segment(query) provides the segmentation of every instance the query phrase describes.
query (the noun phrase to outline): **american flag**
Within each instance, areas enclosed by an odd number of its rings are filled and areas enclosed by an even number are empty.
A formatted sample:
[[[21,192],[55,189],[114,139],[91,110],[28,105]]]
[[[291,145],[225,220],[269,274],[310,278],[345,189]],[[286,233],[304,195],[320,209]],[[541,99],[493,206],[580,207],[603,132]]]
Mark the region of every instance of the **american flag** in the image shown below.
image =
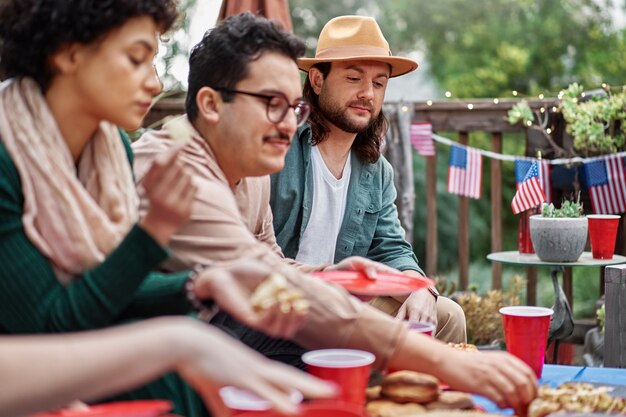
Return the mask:
[[[410,139],[411,143],[420,156],[435,156],[435,146],[432,137],[432,124],[428,122],[416,122],[410,125]]]
[[[548,160],[543,159],[539,161],[539,181],[546,197],[545,201],[549,203],[552,201],[551,196],[551,188],[550,165]],[[533,162],[532,160],[526,159],[519,159],[515,161],[515,169],[516,187],[518,190]]]
[[[541,186],[539,179],[539,170],[537,161],[532,161],[530,166],[522,182],[518,186],[516,193],[513,198],[512,203],[512,209],[514,214],[517,214],[521,212],[537,206],[546,200],[546,198]]]
[[[614,214],[621,213],[626,211],[626,178],[625,174],[626,168],[626,157],[614,156],[607,157],[607,158],[584,163],[584,167],[585,175],[590,194],[593,212],[599,214]]]
[[[448,192],[454,194],[469,197],[476,199],[480,199],[481,193],[482,171],[482,157],[479,151],[475,149],[457,146],[451,146],[449,163],[448,178]]]

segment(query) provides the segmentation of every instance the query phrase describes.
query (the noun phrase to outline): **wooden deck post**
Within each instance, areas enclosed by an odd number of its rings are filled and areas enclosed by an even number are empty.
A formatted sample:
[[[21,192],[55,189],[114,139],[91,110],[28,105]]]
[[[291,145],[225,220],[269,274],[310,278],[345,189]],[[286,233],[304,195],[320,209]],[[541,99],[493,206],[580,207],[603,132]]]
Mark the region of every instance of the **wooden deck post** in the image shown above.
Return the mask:
[[[459,205],[458,209],[459,215],[459,234],[458,238],[459,244],[458,248],[459,264],[459,282],[460,290],[463,291],[467,290],[469,282],[469,245],[470,241],[469,236],[469,197],[459,197]],[[469,134],[465,131],[461,131],[459,134],[459,143],[463,145],[468,145],[469,139]]]
[[[491,228],[491,232],[492,252],[497,252],[502,251],[502,178],[501,170],[502,164],[500,160],[491,157],[490,166],[491,164],[491,213],[492,217]],[[492,289],[502,289],[502,264],[495,261],[492,265]],[[496,153],[502,153],[502,132],[494,132],[492,135],[492,151]]]
[[[613,266],[607,266],[605,270],[605,313],[604,366],[606,367],[626,368],[626,316],[624,312],[626,308],[626,265],[617,265]]]
[[[437,175],[436,169],[437,155],[426,157],[426,205],[427,209],[426,254],[426,272],[427,276],[432,277],[436,276],[438,272],[438,238],[437,229],[438,225],[437,220],[437,193],[436,189]]]

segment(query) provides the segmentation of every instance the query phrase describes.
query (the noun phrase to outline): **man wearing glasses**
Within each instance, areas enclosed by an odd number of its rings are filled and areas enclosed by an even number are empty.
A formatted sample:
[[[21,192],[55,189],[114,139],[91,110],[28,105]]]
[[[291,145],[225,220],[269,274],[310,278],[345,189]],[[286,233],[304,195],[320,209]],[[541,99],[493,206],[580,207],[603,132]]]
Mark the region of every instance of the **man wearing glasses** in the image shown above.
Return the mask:
[[[261,261],[285,277],[288,283],[301,289],[311,306],[301,326],[288,340],[275,339],[241,325],[221,312],[210,323],[228,328],[242,341],[270,358],[299,366],[303,348],[352,348],[370,351],[377,357],[373,367],[383,369],[387,367],[427,372],[445,381],[453,388],[484,394],[501,405],[519,406],[529,402],[537,392],[533,371],[514,357],[505,353],[474,354],[451,348],[431,338],[409,330],[406,323],[392,318],[351,296],[342,289],[309,276],[301,271],[329,268],[389,268],[363,258],[351,257],[336,265],[298,265],[284,258],[275,241],[269,204],[269,174],[282,168],[291,137],[305,121],[310,109],[302,98],[298,68],[295,61],[304,53],[304,43],[296,37],[279,29],[276,24],[248,13],[227,19],[206,35],[193,50],[190,59],[189,89],[186,105],[186,125],[191,136],[179,152],[179,159],[193,174],[197,190],[190,222],[177,231],[168,243],[173,257],[162,268],[172,271],[188,269],[197,264],[207,265],[249,258]],[[175,146],[168,131],[146,132],[134,145],[136,179],[139,183],[156,155]],[[145,214],[147,201],[140,187],[141,212]],[[257,327],[272,335],[270,321]]]
[[[261,261],[290,280],[293,286],[302,288],[315,309],[321,310],[306,320],[311,329],[316,328],[314,340],[318,341],[321,328],[337,328],[335,345],[345,343],[345,337],[356,327],[371,325],[378,319],[361,317],[364,306],[345,294],[335,294],[335,289],[301,273],[325,269],[392,270],[384,265],[359,257],[351,257],[337,264],[297,265],[283,257],[274,237],[269,199],[269,174],[282,169],[291,138],[308,117],[311,107],[302,97],[299,73],[295,61],[304,51],[304,44],[297,37],[280,31],[270,22],[246,14],[229,19],[207,34],[191,53],[188,93],[184,121],[189,138],[179,153],[179,159],[193,174],[194,184],[198,187],[190,222],[175,233],[168,244],[173,254],[163,267],[172,272],[203,265],[240,260],[247,258]],[[244,342],[276,360],[300,366],[301,347],[277,339],[272,340],[241,324],[225,313],[219,313],[212,322],[229,328]],[[174,145],[167,126],[159,132],[148,132],[133,144],[135,177],[139,184],[156,156]],[[147,212],[148,200],[140,186],[140,216]],[[397,326],[394,322],[385,332],[392,341],[397,337]],[[389,342],[385,342],[378,349],[383,357],[388,355]],[[296,339],[305,345],[311,342],[304,328],[304,339]]]
[[[388,44],[374,18],[361,16],[341,16],[328,21],[320,35],[315,58],[299,58],[299,68],[308,73],[304,88],[304,97],[313,104],[314,110],[307,125],[299,129],[286,158],[285,169],[272,176],[271,200],[276,238],[285,255],[300,262],[317,264],[338,262],[349,256],[364,256],[400,270],[409,276],[422,274],[411,246],[405,239],[395,205],[396,193],[393,182],[393,169],[379,151],[388,125],[381,108],[389,78],[405,74],[417,69],[417,63],[410,59],[391,55]],[[434,289],[416,291],[408,297],[380,297],[371,301],[372,305],[405,320],[430,322],[437,326],[436,337],[444,341],[458,343],[466,341],[465,318],[461,307],[445,297],[439,297]]]

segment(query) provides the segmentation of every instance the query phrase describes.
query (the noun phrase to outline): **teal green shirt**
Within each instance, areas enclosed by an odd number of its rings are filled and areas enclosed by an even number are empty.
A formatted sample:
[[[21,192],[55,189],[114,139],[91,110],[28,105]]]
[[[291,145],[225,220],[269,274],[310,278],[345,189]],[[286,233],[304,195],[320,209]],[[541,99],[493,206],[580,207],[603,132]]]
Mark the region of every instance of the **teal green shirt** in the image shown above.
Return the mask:
[[[169,314],[190,312],[190,307],[185,298],[183,287],[188,273],[164,274],[151,272],[168,256],[168,252],[140,227],[135,225],[117,248],[98,266],[85,272],[66,287],[56,278],[49,260],[31,243],[25,232],[22,221],[24,199],[18,172],[3,144],[0,141],[0,333],[32,333],[67,332],[104,327],[123,320]],[[129,144],[125,142],[129,153]]]
[[[336,263],[349,256],[363,256],[401,270],[415,270],[423,274],[410,244],[404,239],[405,233],[401,226],[395,204],[396,192],[393,182],[393,169],[387,160],[381,156],[377,162],[370,164],[363,164],[353,152],[350,160],[352,167],[343,222],[337,237],[334,262]],[[273,214],[273,221],[277,242],[282,249],[286,257],[295,258],[298,252],[300,239],[310,219],[313,196],[313,183],[311,163],[311,128],[306,125],[299,129],[287,154],[284,169],[271,177],[271,195],[270,202]]]

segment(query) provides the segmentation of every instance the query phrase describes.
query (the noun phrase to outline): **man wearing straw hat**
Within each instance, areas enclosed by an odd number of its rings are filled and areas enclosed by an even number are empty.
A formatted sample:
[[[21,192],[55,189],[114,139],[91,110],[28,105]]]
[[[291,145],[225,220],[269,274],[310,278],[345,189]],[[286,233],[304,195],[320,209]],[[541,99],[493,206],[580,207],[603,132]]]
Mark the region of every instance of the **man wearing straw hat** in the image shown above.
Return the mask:
[[[422,274],[411,246],[405,239],[394,202],[396,198],[392,167],[380,153],[381,143],[388,126],[382,107],[388,80],[415,70],[418,65],[411,59],[393,56],[379,26],[373,18],[360,16],[341,16],[330,20],[320,32],[315,58],[299,58],[298,67],[308,73],[304,88],[304,97],[314,106],[308,124],[299,129],[286,158],[284,170],[272,176],[271,202],[277,241],[286,256],[308,264],[334,263],[352,255],[360,255],[399,269],[409,276]],[[465,319],[462,309],[448,298],[439,297],[435,289],[417,291],[407,298],[380,297],[371,301],[373,305],[402,319],[431,322],[437,326],[436,337],[447,342],[466,342]]]

